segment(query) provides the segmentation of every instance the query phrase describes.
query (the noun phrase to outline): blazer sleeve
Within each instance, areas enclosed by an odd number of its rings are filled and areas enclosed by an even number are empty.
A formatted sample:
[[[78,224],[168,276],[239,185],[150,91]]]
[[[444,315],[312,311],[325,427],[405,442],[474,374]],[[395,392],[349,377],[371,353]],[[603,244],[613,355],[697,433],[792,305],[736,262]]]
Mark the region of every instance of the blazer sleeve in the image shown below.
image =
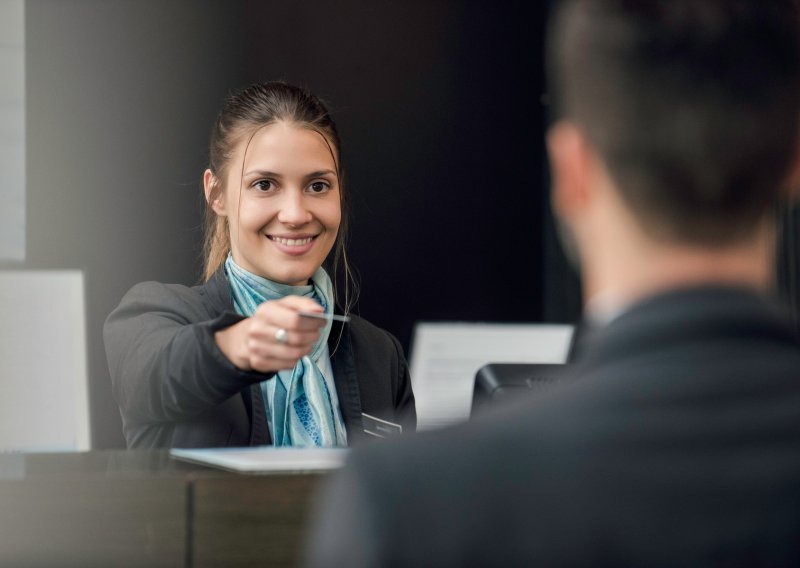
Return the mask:
[[[225,356],[214,341],[214,333],[243,319],[235,313],[225,313],[213,318],[206,310],[199,296],[189,288],[150,282],[135,285],[125,296],[120,304],[107,318],[104,328],[104,339],[114,395],[126,420],[146,423],[175,421],[191,417],[219,404],[253,383],[264,380],[268,375],[238,370]]]

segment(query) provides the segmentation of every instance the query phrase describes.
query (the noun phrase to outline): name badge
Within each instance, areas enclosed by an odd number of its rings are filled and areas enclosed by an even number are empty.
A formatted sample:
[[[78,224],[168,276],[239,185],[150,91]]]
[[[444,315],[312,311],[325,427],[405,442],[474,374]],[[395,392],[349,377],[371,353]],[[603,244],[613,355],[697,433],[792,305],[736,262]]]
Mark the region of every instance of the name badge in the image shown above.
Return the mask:
[[[362,412],[362,420],[365,433],[376,437],[385,438],[393,437],[402,433],[402,426],[370,415]]]

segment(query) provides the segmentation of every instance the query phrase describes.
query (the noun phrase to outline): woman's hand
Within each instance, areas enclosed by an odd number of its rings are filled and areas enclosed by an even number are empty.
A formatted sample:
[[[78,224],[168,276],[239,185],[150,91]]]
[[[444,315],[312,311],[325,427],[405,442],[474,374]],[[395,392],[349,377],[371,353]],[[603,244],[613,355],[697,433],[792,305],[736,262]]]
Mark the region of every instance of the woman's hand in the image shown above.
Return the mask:
[[[253,370],[266,373],[293,368],[299,359],[309,354],[320,335],[320,329],[326,324],[324,320],[301,317],[298,312],[305,311],[322,312],[321,306],[309,298],[297,296],[288,296],[278,300],[265,302],[259,306],[254,314],[238,323],[215,333],[215,342],[232,363],[238,368],[244,370]],[[276,335],[280,328],[286,331],[286,342],[280,342]]]

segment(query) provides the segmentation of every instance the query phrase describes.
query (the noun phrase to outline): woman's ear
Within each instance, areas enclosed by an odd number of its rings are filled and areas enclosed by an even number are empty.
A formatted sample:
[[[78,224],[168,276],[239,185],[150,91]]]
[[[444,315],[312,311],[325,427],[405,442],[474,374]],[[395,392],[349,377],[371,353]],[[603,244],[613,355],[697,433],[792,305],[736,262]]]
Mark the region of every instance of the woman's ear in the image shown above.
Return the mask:
[[[205,197],[207,203],[218,216],[226,216],[224,197],[220,186],[220,182],[216,175],[209,169],[205,169],[203,178]]]

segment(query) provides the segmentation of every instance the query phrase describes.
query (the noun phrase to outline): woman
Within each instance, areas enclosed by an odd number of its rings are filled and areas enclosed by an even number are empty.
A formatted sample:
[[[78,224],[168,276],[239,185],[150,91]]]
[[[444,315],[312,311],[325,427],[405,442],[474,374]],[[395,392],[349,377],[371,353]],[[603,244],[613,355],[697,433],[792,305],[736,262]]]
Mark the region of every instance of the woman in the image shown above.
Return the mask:
[[[341,178],[340,145],[336,127],[323,104],[309,92],[278,81],[250,86],[228,99],[212,130],[209,167],[203,177],[206,202],[205,283],[195,287],[147,282],[133,286],[105,322],[104,337],[115,397],[120,407],[128,447],[205,447],[271,444],[286,446],[345,446],[369,435],[385,435],[415,427],[414,401],[403,351],[394,336],[353,315],[347,324],[329,319],[336,309],[332,282],[322,265],[334,248],[333,264],[344,263],[346,281],[350,277],[344,246],[348,202]],[[349,300],[346,296],[343,311],[347,316]]]

